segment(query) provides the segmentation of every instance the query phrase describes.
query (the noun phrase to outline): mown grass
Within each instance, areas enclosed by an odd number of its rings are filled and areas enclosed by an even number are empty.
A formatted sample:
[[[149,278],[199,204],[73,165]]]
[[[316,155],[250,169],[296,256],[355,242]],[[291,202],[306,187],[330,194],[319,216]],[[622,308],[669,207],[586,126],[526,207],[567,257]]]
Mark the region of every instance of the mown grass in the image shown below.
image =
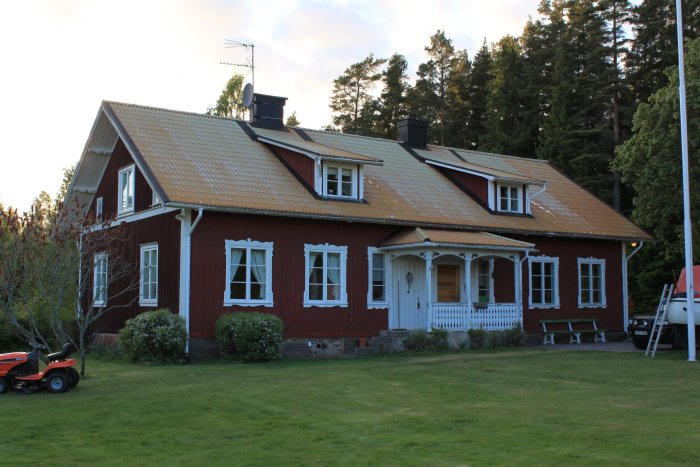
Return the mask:
[[[685,362],[686,353],[664,352],[652,361],[638,353],[564,352],[523,349],[508,351],[465,352],[427,355],[393,355],[356,360],[286,361],[254,365],[219,363],[178,366],[152,366],[90,361],[88,378],[64,395],[9,393],[0,397],[3,442],[2,463],[18,465],[338,465],[524,465],[591,465],[595,464],[662,465],[697,463],[700,456],[700,364]]]

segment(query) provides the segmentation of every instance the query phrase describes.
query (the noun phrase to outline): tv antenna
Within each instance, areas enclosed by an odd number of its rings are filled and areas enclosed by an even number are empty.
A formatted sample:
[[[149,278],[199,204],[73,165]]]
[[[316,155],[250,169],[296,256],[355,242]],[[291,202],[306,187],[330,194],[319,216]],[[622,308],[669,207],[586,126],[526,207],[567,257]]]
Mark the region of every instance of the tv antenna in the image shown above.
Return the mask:
[[[255,77],[254,52],[254,44],[248,44],[236,41],[229,39],[225,39],[225,48],[234,48],[245,47],[246,49],[250,48],[250,58],[247,63],[244,64],[227,62],[220,62],[220,64],[231,66],[234,66],[248,68],[251,70],[252,76],[252,84],[254,89]]]

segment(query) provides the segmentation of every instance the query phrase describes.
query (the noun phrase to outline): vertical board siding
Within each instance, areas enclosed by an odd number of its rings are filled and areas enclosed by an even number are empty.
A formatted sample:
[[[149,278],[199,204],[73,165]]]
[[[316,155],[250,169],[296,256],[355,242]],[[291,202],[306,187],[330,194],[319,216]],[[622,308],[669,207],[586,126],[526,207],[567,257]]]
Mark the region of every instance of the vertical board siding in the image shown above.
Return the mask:
[[[285,337],[334,337],[375,335],[387,327],[387,309],[367,309],[368,271],[367,246],[375,246],[396,228],[387,226],[258,216],[234,215],[206,212],[192,236],[191,287],[190,317],[192,338],[213,338],[215,321],[222,313],[236,311],[257,311],[274,313],[283,320]],[[274,307],[259,306],[249,307],[223,305],[225,289],[225,240],[243,240],[248,239],[263,242],[273,242],[272,279]],[[347,262],[347,307],[303,307],[305,279],[304,244],[326,244],[348,247]]]
[[[522,269],[523,287],[523,323],[526,332],[541,333],[540,319],[587,318],[599,318],[598,327],[614,331],[623,331],[622,261],[619,241],[605,240],[537,237],[529,236],[509,236],[515,239],[535,243],[536,252],[529,254],[533,256],[559,257],[559,308],[529,308],[528,296],[529,292],[529,267],[527,259],[523,263]],[[605,278],[606,306],[598,308],[578,308],[578,269],[577,258],[587,258],[589,257],[605,259]]]
[[[494,290],[494,299],[496,303],[513,303],[516,301],[515,294],[515,289],[514,266],[513,262],[502,258],[496,258],[494,262],[493,276]]]
[[[99,197],[103,197],[103,219],[109,219],[114,218],[117,214],[118,200],[118,178],[119,170],[124,167],[135,163],[122,141],[119,139],[110,158],[104,173],[97,189],[89,210],[89,216],[94,219],[96,199]],[[146,180],[138,167],[135,167],[134,207],[136,212],[142,211],[151,207],[152,199],[152,191]]]
[[[282,148],[270,145],[266,145],[273,153],[299,177],[308,185],[310,189],[314,189],[314,160],[302,154],[301,154]]]
[[[482,205],[488,206],[488,181],[484,178],[462,172],[440,168],[439,170],[473,198]]]
[[[103,316],[96,325],[96,330],[104,332],[116,332],[122,328],[126,320],[131,318],[142,312],[163,308],[167,308],[176,313],[178,312],[179,288],[179,263],[180,251],[179,222],[174,216],[178,213],[172,212],[130,223],[122,224],[127,232],[127,240],[119,245],[112,245],[109,249],[123,249],[125,260],[131,268],[131,276],[110,284],[108,295],[116,295],[117,291],[128,287],[132,280],[138,281],[140,274],[140,245],[151,243],[158,243],[158,306],[143,307],[138,304],[139,292],[138,288],[107,302],[108,306],[114,307]],[[89,274],[87,279],[90,284],[90,294],[92,294],[92,287],[93,275]],[[83,258],[83,260],[93,264],[93,258]],[[86,297],[84,305],[89,304],[91,297]]]

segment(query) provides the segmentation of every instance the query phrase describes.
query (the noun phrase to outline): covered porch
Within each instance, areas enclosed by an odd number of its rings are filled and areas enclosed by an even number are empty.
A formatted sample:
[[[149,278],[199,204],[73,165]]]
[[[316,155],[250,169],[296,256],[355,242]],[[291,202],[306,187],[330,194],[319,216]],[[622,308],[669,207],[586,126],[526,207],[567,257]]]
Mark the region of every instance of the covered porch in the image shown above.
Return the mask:
[[[389,303],[389,328],[394,329],[425,330],[438,329],[453,331],[465,331],[470,329],[503,330],[522,325],[522,262],[535,245],[492,234],[480,232],[462,232],[416,228],[402,233],[388,240],[381,248],[388,256],[387,280]]]

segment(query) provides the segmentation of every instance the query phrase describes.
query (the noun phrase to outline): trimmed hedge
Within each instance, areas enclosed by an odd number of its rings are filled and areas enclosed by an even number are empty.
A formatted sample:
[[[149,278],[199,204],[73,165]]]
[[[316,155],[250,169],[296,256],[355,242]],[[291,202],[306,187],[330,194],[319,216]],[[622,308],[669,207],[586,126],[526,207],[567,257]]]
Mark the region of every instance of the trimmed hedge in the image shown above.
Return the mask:
[[[146,312],[126,321],[125,327],[120,331],[119,342],[127,359],[135,361],[178,362],[184,360],[187,341],[187,332],[184,320],[179,316],[166,309],[161,309],[153,311]]]
[[[280,318],[274,315],[266,313],[240,312],[222,314],[216,322],[216,336],[218,345],[225,356],[237,356],[246,362],[256,362],[273,360],[279,356],[279,349],[283,332],[283,324]]]

